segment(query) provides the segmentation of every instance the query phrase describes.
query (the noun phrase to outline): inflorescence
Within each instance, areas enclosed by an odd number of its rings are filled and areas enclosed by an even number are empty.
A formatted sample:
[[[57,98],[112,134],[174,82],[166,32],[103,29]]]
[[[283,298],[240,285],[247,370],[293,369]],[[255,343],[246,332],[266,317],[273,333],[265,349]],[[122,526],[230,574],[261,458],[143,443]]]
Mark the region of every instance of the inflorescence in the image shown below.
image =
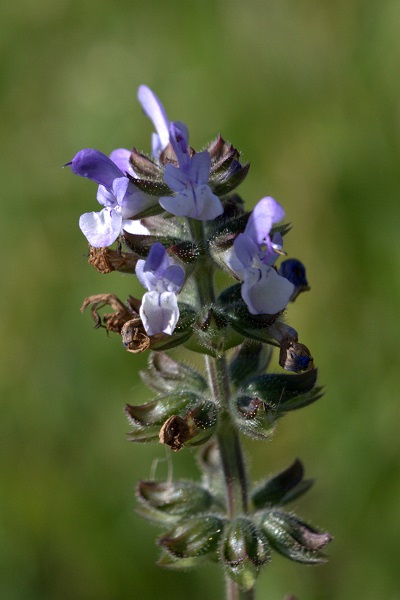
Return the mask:
[[[321,550],[332,537],[316,530],[283,507],[306,491],[313,481],[304,479],[303,465],[298,460],[280,474],[272,476],[250,490],[246,474],[240,480],[244,499],[240,510],[229,505],[229,480],[224,453],[226,430],[233,430],[233,439],[241,433],[262,441],[270,437],[278,420],[288,412],[309,405],[321,396],[321,388],[316,385],[317,373],[309,349],[299,341],[297,331],[285,323],[285,308],[309,287],[304,266],[298,259],[285,259],[283,244],[290,227],[282,223],[285,214],[281,205],[271,197],[261,198],[250,213],[245,210],[243,200],[235,191],[247,175],[250,165],[241,163],[239,150],[219,136],[199,153],[190,146],[188,129],[182,122],[169,120],[160,101],[147,86],[141,85],[137,94],[144,111],[154,124],[151,155],[119,147],[108,156],[94,149],[83,149],[67,164],[75,174],[98,183],[97,199],[102,209],[81,215],[79,225],[89,243],[89,261],[100,273],[119,272],[135,274],[145,291],[141,299],[130,296],[125,303],[111,293],[87,297],[81,310],[90,306],[96,326],[120,334],[125,348],[132,354],[151,350],[148,366],[141,378],[158,396],[144,405],[127,405],[125,410],[132,428],[129,438],[136,442],[162,442],[177,452],[185,447],[201,447],[197,460],[203,475],[202,481],[140,481],[137,490],[140,514],[170,529],[158,539],[162,550],[160,565],[172,567],[189,567],[209,558],[222,562],[226,575],[243,590],[251,590],[261,566],[269,560],[271,547],[291,559],[310,564],[324,561]],[[179,346],[205,355],[207,376],[167,355],[167,350]],[[291,373],[267,373],[273,345],[279,348],[279,365]],[[107,305],[113,312],[101,315],[99,311]]]

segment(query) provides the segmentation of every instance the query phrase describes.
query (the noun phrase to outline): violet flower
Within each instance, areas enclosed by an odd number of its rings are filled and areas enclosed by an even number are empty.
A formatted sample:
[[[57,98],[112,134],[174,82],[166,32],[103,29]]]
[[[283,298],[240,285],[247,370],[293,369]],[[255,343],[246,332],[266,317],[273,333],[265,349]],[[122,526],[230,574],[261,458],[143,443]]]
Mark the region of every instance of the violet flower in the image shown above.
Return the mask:
[[[95,247],[105,247],[111,245],[119,236],[122,228],[129,225],[131,219],[151,205],[155,201],[152,197],[139,190],[125,175],[126,172],[134,174],[129,162],[130,150],[122,149],[114,150],[109,157],[94,149],[87,148],[78,152],[66,166],[70,166],[73,173],[80,176],[88,178],[99,184],[97,195],[97,200],[104,208],[99,212],[91,212],[80,215],[79,226],[91,245]]]
[[[146,260],[138,260],[136,267],[136,274],[140,282],[148,291],[143,297],[140,309],[140,314],[146,333],[150,336],[161,332],[172,335],[179,317],[179,311],[176,294],[181,290],[184,280],[184,270],[179,266],[172,263],[162,243],[156,242],[152,247]]]
[[[138,99],[145,113],[150,119],[152,121],[157,132],[152,134],[152,155],[157,161],[161,153],[169,144],[169,122],[164,107],[156,95],[145,85],[140,85],[138,91]]]
[[[220,200],[212,191],[208,184],[211,165],[211,157],[207,151],[197,153],[192,156],[189,155],[188,138],[188,130],[182,122],[170,123],[170,140],[177,158],[179,167],[169,164],[165,166],[164,181],[177,195],[159,198],[159,203],[165,210],[176,216],[193,218],[199,220],[212,220],[222,214],[224,209]]]
[[[272,241],[269,234],[273,224],[279,222],[284,216],[284,209],[272,197],[265,197],[259,201],[253,210],[243,233],[238,235],[234,242],[234,246],[226,261],[228,265],[237,276],[243,281],[241,291],[242,296],[251,314],[275,314],[283,310],[289,301],[294,291],[294,286],[287,278],[280,276],[272,266],[278,257],[282,249],[282,236],[278,233],[274,234]]]

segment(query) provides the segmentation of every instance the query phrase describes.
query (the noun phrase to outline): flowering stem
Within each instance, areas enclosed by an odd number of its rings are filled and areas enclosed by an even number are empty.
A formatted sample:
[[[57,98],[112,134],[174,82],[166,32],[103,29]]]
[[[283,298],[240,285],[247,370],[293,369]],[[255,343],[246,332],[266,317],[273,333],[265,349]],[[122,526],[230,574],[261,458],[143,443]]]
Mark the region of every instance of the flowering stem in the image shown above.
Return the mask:
[[[225,357],[214,358],[205,356],[210,387],[213,392],[215,402],[220,406],[220,422],[217,435],[218,444],[223,468],[227,494],[227,510],[229,518],[234,518],[239,515],[247,513],[247,480],[243,455],[239,435],[232,421],[229,411],[229,379]]]
[[[244,458],[239,435],[233,423],[230,408],[230,388],[229,375],[225,356],[221,354],[215,357],[205,354],[205,361],[209,384],[215,402],[220,408],[220,417],[217,435],[217,439],[226,489],[227,516],[231,519],[248,512],[248,492],[247,477]],[[196,281],[199,301],[202,306],[209,305],[215,301],[215,293],[213,279],[210,275],[211,267],[209,260],[204,248],[204,226],[201,221],[189,220],[193,239],[197,242],[200,252]],[[227,577],[226,582],[226,600],[254,600],[254,589],[244,592],[239,590],[238,586]]]
[[[217,438],[225,482],[227,498],[227,512],[230,519],[247,512],[248,506],[247,478],[244,459],[239,435],[233,424],[228,408],[230,396],[229,385],[229,379],[225,357],[214,358],[206,354],[205,358],[210,388],[212,389],[215,401],[220,405],[221,412]],[[246,592],[240,591],[236,584],[227,577],[226,584],[226,600],[254,600],[254,588]]]

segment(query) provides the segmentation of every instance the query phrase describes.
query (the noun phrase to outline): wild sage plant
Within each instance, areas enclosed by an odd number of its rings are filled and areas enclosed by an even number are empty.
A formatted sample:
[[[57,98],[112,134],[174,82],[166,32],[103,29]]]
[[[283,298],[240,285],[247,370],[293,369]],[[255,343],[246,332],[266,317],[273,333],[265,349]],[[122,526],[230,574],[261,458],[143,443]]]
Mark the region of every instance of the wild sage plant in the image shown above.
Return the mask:
[[[155,399],[142,405],[130,404],[124,409],[132,428],[129,439],[135,442],[161,442],[177,452],[185,448],[198,448],[198,462],[202,475],[201,481],[152,480],[139,482],[137,492],[140,514],[167,529],[157,540],[161,550],[160,565],[175,569],[193,567],[207,560],[218,561],[225,572],[228,598],[254,598],[254,588],[260,568],[271,560],[271,548],[300,563],[313,564],[326,560],[321,550],[331,539],[330,534],[316,530],[287,509],[286,505],[307,491],[314,482],[304,479],[303,465],[298,459],[286,469],[254,486],[250,483],[241,444],[241,434],[259,440],[269,440],[279,419],[288,412],[304,407],[321,397],[321,388],[316,385],[317,372],[308,348],[298,341],[298,333],[284,321],[286,306],[308,288],[304,266],[297,259],[284,259],[283,239],[291,227],[283,223],[284,208],[270,196],[260,199],[250,213],[245,210],[242,198],[234,191],[248,174],[249,166],[241,164],[239,150],[219,136],[199,153],[189,145],[188,129],[183,123],[170,121],[160,101],[148,87],[141,85],[137,94],[144,111],[155,126],[150,157],[136,150],[116,149],[109,157],[94,149],[81,149],[68,165],[74,174],[91,179],[98,184],[97,199],[103,209],[80,216],[80,227],[89,242],[89,261],[101,274],[116,271],[136,275],[145,292],[140,300],[130,295],[125,303],[112,294],[91,295],[83,303],[82,310],[90,306],[95,325],[121,335],[123,346],[132,354],[149,351],[148,368],[141,373],[144,383],[156,393]],[[167,351],[180,346],[204,356],[204,373],[170,356]],[[268,372],[273,346],[279,347],[279,365],[288,372]],[[98,311],[108,305],[113,311],[101,316]]]

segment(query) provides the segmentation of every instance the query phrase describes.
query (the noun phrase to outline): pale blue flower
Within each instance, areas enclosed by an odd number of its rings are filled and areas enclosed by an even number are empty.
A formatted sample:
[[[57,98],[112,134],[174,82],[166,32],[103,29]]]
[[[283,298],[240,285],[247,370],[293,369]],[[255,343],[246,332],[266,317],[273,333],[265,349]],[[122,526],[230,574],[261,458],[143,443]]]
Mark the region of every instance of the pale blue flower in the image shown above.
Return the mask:
[[[161,333],[172,334],[179,318],[179,310],[177,300],[177,295],[180,291],[184,282],[184,270],[179,266],[173,264],[162,244],[156,242],[152,247],[146,260],[138,260],[136,267],[136,274],[140,282],[148,291],[143,297],[140,309],[140,316],[146,332],[149,336]]]
[[[229,255],[226,262],[231,269],[242,281],[241,294],[251,314],[276,314],[285,308],[294,291],[294,286],[287,278],[280,276],[272,266],[282,250],[282,236],[277,232],[271,239],[269,234],[273,224],[284,218],[284,210],[272,197],[266,197],[259,201],[253,210],[243,233],[238,235],[234,242],[234,246]]]
[[[79,226],[91,245],[95,247],[103,247],[111,245],[118,237],[124,227],[129,225],[131,219],[154,203],[154,199],[137,188],[124,173],[134,174],[129,162],[130,150],[122,149],[116,149],[109,157],[94,149],[87,148],[80,151],[76,154],[70,163],[64,166],[69,166],[74,174],[90,179],[99,184],[97,195],[97,200],[104,208],[99,212],[91,212],[80,215]]]
[[[148,116],[153,123],[157,133],[152,133],[152,156],[158,160],[161,153],[169,143],[169,122],[164,107],[156,95],[145,85],[141,85],[138,90],[138,98],[146,115]]]
[[[171,190],[177,192],[175,196],[160,197],[159,203],[165,210],[176,216],[190,217],[199,220],[212,220],[222,214],[224,209],[220,200],[212,191],[208,184],[211,165],[211,158],[207,150],[190,156],[188,144],[188,130],[182,122],[170,123],[170,140],[178,161],[178,167],[171,164],[166,165],[164,176],[164,180]]]

